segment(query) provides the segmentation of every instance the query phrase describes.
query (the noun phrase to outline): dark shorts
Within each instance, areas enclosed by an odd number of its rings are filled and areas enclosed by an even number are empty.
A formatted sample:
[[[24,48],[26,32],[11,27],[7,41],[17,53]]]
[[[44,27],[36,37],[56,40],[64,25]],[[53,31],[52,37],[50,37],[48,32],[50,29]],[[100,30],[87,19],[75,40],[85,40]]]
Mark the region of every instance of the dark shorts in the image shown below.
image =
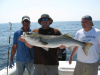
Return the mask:
[[[77,61],[76,66],[74,71],[74,75],[97,75],[98,73],[98,65],[99,63],[98,62],[94,63],[84,63]]]
[[[56,65],[38,65],[40,64],[36,65],[35,63],[34,67],[35,65],[34,75],[59,75],[58,70],[58,66]]]

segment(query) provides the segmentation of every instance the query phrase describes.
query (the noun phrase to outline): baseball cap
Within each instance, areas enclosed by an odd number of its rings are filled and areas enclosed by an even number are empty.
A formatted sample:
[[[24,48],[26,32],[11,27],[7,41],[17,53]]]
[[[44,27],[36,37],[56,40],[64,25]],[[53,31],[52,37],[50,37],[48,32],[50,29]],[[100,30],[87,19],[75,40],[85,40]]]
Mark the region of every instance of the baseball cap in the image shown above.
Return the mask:
[[[82,19],[86,19],[92,21],[92,18],[91,16],[87,15],[86,15],[82,17]],[[92,22],[92,26],[94,26],[93,22]]]
[[[30,21],[30,17],[28,16],[23,16],[22,19],[22,21],[26,20]]]

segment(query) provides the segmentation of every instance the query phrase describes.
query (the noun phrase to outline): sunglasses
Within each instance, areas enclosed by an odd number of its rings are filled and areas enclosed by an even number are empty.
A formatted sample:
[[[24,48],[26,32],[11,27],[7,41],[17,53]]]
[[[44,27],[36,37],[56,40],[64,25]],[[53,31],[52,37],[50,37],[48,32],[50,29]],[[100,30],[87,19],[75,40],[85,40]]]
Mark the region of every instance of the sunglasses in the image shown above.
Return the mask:
[[[30,23],[30,21],[26,20],[21,23]]]
[[[50,19],[48,18],[42,18],[41,21],[48,21]]]

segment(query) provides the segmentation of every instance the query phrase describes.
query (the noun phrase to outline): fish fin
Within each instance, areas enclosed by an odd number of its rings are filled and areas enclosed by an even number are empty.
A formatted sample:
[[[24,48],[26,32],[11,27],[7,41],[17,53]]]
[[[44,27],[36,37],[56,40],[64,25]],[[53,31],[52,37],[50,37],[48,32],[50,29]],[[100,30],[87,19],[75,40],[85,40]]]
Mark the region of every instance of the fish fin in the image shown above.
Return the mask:
[[[88,55],[89,48],[94,44],[91,43],[85,43],[85,48],[84,46],[83,50],[86,56]]]
[[[47,45],[48,43],[44,41],[41,41],[40,39],[40,41],[43,45]]]
[[[67,33],[68,34],[64,34],[64,36],[69,36],[67,37],[74,38],[72,36]]]
[[[49,48],[45,47],[42,47],[44,50],[49,51]]]
[[[74,51],[72,50],[76,47],[75,46],[71,46],[67,48],[71,51]]]

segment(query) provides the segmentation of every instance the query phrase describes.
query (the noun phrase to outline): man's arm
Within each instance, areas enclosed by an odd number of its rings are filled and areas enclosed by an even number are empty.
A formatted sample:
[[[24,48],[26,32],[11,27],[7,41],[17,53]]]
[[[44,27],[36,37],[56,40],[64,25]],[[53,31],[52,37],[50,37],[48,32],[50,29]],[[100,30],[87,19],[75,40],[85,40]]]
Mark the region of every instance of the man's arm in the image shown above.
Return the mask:
[[[11,53],[10,61],[13,61],[13,58],[15,54],[17,49],[17,45],[15,44],[12,46]]]
[[[69,59],[69,64],[73,63],[72,62],[73,57],[77,51],[78,50],[78,46],[76,46],[73,50]]]

